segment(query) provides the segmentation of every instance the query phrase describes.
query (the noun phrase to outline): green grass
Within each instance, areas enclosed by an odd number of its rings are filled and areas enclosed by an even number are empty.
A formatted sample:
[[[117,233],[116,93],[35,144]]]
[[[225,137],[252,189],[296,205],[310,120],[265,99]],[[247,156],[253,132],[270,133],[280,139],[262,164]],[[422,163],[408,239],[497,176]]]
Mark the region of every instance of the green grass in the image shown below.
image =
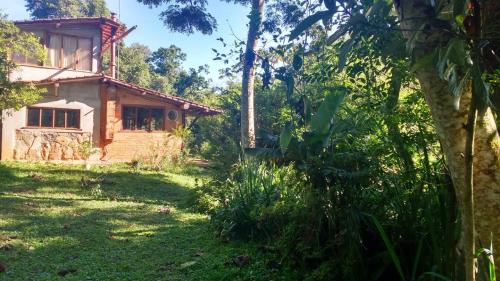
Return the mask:
[[[241,243],[224,243],[216,239],[209,227],[208,218],[204,215],[193,213],[187,204],[196,177],[207,176],[203,171],[193,169],[183,175],[140,171],[136,172],[124,165],[96,167],[87,172],[78,165],[35,164],[6,162],[0,164],[0,260],[6,267],[6,271],[0,274],[0,280],[210,280],[276,280],[276,274],[266,269],[268,258],[259,252],[254,245]],[[106,182],[100,185],[100,193],[81,186],[81,178],[106,178]],[[252,258],[250,264],[238,267],[232,263],[233,258],[240,255],[248,255]],[[171,213],[158,212],[163,208],[170,208]]]

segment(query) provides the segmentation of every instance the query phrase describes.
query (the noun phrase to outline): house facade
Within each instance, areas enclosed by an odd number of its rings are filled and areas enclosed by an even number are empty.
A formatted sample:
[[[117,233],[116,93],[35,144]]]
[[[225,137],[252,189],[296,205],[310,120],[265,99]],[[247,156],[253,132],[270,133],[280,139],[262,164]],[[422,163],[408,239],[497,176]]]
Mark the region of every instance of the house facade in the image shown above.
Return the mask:
[[[11,81],[34,84],[47,89],[47,93],[35,104],[23,108],[17,111],[3,110],[0,128],[0,160],[80,160],[84,158],[83,150],[91,144],[95,149],[94,157],[104,161],[128,161],[148,157],[153,153],[163,153],[176,154],[182,149],[182,140],[174,135],[174,130],[180,126],[185,126],[186,116],[209,116],[219,114],[220,110],[184,99],[145,88],[116,79],[116,43],[135,28],[128,29],[113,16],[111,18],[99,17],[50,19],[15,22],[21,30],[36,34],[47,51],[48,59],[43,63],[14,53],[11,58],[18,64],[18,68],[10,76]],[[109,73],[103,72],[103,56],[107,51],[110,55]]]

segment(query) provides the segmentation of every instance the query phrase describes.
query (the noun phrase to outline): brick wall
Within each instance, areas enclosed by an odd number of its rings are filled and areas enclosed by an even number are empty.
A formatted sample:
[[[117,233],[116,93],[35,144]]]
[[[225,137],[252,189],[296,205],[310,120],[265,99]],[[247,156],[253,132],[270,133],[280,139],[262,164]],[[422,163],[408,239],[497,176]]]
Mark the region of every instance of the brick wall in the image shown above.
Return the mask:
[[[175,155],[179,153],[182,147],[182,141],[178,138],[168,133],[144,132],[116,132],[112,141],[112,142],[106,145],[104,152],[105,160],[116,161],[127,161],[149,159],[155,154],[168,155]]]
[[[175,155],[181,151],[182,147],[182,140],[172,135],[172,131],[178,126],[183,126],[182,110],[178,107],[155,99],[142,96],[125,89],[117,88],[115,92],[108,89],[102,89],[107,91],[106,98],[103,99],[105,115],[107,121],[105,125],[101,127],[102,133],[103,160],[114,161],[129,161],[150,158],[152,154]],[[127,106],[148,106],[164,108],[166,113],[169,110],[176,110],[180,113],[177,121],[170,121],[165,117],[165,131],[158,132],[138,131],[131,131],[123,130],[122,125],[122,107]]]

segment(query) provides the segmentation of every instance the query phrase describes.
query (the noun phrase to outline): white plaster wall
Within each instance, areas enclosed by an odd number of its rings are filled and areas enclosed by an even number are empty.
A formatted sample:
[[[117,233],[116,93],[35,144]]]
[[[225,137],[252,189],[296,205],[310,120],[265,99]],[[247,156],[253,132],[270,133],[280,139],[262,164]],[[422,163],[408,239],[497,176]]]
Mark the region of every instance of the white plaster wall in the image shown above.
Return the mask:
[[[80,127],[81,131],[92,133],[93,140],[95,148],[99,146],[100,132],[100,121],[101,103],[99,89],[99,82],[88,82],[84,83],[65,83],[60,85],[59,89],[59,93],[57,97],[54,96],[53,89],[49,89],[49,91],[42,100],[32,106],[57,108],[76,109],[80,109]],[[20,110],[15,112],[9,111],[4,111],[3,115],[2,145],[2,160],[12,159],[15,146],[15,142],[16,130],[26,127],[26,121],[27,113],[25,107]],[[62,129],[52,129],[42,128],[33,130],[43,130],[47,131],[54,130],[59,131]]]
[[[43,67],[23,65],[19,65],[10,75],[10,81],[36,81],[52,79],[80,77],[94,75],[94,73],[87,71],[74,70]]]

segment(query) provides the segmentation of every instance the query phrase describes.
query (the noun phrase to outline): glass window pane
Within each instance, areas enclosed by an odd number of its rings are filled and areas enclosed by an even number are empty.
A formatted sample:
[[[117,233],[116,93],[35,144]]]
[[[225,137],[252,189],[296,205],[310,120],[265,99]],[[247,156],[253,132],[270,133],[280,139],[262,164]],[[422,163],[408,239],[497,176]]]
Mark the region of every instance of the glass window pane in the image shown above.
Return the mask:
[[[92,56],[91,58],[92,52],[92,43],[90,39],[78,39],[78,51],[79,59],[77,68],[82,70],[86,70],[91,71],[92,69]]]
[[[151,129],[154,130],[163,130],[164,118],[164,110],[162,109],[152,109],[151,112]]]
[[[77,47],[77,38],[71,37],[63,36],[63,52],[64,56],[63,65],[64,68],[74,68],[76,63],[75,62],[75,58]]]
[[[60,67],[60,62],[61,40],[61,36],[59,35],[50,35],[49,50],[49,56],[50,66],[53,67]]]
[[[51,109],[42,109],[42,115],[41,126],[44,127],[53,127],[53,112],[55,112]]]
[[[136,128],[136,108],[132,107],[124,107],[123,110],[123,128],[127,130],[135,130]]]
[[[143,130],[150,130],[149,121],[149,116],[150,110],[145,108],[137,108],[137,115],[138,129]]]
[[[60,127],[64,128],[65,126],[65,110],[55,110],[55,127]]]
[[[75,110],[68,110],[66,114],[67,114],[66,123],[66,127],[69,128],[79,128],[79,120],[80,118],[79,111]]]
[[[40,126],[40,109],[30,108],[28,110],[28,126]]]

